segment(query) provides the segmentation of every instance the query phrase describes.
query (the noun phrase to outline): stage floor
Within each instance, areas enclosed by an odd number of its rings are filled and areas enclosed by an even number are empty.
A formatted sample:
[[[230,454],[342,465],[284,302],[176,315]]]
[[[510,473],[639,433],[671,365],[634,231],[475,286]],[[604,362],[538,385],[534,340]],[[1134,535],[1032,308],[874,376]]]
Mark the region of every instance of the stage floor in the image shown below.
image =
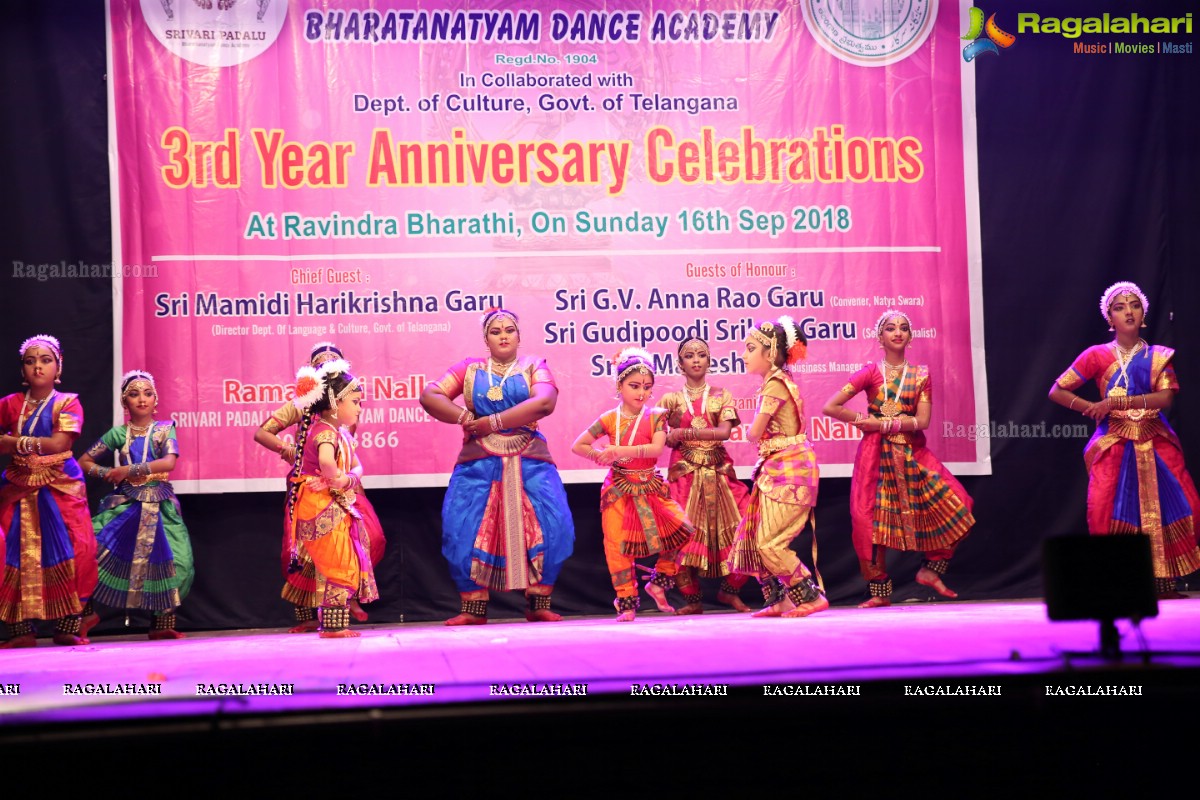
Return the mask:
[[[49,725],[172,717],[267,715],[297,711],[432,710],[493,701],[546,701],[585,690],[588,697],[720,697],[721,687],[791,704],[796,694],[866,686],[900,695],[954,690],[955,686],[984,687],[969,691],[981,697],[1014,681],[1050,686],[1077,686],[1097,660],[1082,658],[1067,664],[1063,651],[1095,651],[1099,640],[1097,623],[1050,623],[1040,600],[1023,601],[922,603],[870,610],[835,608],[807,619],[756,619],[726,611],[678,618],[647,611],[635,623],[617,623],[610,618],[571,619],[556,624],[496,620],[484,626],[451,628],[431,623],[362,625],[358,639],[322,640],[314,634],[290,635],[279,629],[195,634],[176,642],[150,642],[142,636],[98,637],[88,646],[62,649],[42,640],[39,648],[0,652],[0,726]],[[1175,674],[1174,691],[1189,693],[1200,661],[1200,598],[1160,603],[1160,615],[1141,624],[1147,648],[1156,654],[1147,667],[1136,653],[1141,645],[1128,622],[1119,623],[1125,656],[1117,684],[1139,687],[1166,670]],[[783,686],[793,697],[769,696],[764,686]],[[245,696],[211,694],[230,690],[252,692]],[[287,689],[293,694],[253,694]]]

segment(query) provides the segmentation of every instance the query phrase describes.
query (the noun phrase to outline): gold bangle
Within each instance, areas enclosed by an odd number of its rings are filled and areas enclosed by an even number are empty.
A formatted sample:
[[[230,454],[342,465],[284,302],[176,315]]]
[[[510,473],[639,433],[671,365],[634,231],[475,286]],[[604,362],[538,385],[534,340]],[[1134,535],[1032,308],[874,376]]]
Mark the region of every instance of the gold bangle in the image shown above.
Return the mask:
[[[1074,404],[1077,400],[1081,399],[1077,396],[1072,396],[1069,406],[1069,410],[1074,410]]]

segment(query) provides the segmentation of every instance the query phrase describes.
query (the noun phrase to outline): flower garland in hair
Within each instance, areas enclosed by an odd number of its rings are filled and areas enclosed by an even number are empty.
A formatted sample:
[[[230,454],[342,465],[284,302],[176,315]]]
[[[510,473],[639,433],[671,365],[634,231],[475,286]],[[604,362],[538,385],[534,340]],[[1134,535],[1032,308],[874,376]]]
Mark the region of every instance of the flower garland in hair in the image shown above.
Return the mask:
[[[136,379],[140,379],[148,383],[152,389],[156,388],[154,379],[151,373],[144,370],[139,370],[135,369],[127,372],[122,376],[120,383],[122,394],[126,392],[129,386]]]
[[[619,370],[615,380],[618,384],[629,372],[642,367],[653,376],[653,356],[647,351],[638,347],[627,347],[618,352],[612,360],[613,365]],[[628,364],[625,369],[621,369],[622,364]]]
[[[784,315],[778,319],[778,323],[784,331],[786,340],[785,359],[785,364],[794,364],[806,358],[807,352],[806,344],[799,340],[798,333],[799,327],[792,317]]]
[[[294,392],[293,404],[296,409],[303,412],[308,411],[322,396],[325,384],[324,375],[319,372],[311,366],[306,365],[299,368],[296,377]]]
[[[330,353],[334,354],[338,358],[342,358],[343,354],[341,350],[335,343],[328,341],[322,341],[315,344],[312,348],[310,354],[310,362],[320,356]]]
[[[61,352],[61,346],[59,342],[55,337],[44,334],[38,334],[25,340],[20,346],[19,355],[23,357],[26,351],[31,347],[36,345],[43,344],[53,351],[58,356]]]
[[[898,317],[902,318],[909,324],[911,329],[912,324],[911,320],[907,314],[901,311],[894,309],[888,309],[880,316],[875,324],[874,329],[876,336],[881,335],[884,326],[888,320],[894,317]]]
[[[1144,317],[1148,316],[1149,304],[1145,294],[1136,284],[1128,281],[1121,281],[1108,287],[1103,294],[1100,301],[1100,311],[1106,323],[1110,323],[1110,306],[1116,297],[1125,294],[1133,294],[1141,301]]]
[[[133,384],[140,383],[150,384],[150,389],[158,390],[154,383],[154,376],[142,369],[132,369],[121,376],[121,397],[125,397],[130,390]]]
[[[19,352],[19,357],[23,359],[27,350],[34,346],[43,345],[52,351],[58,364],[60,375],[62,371],[63,363],[61,347],[58,338],[45,334],[38,334],[22,342]]]
[[[349,372],[351,366],[349,362],[342,358],[337,358],[325,362],[317,369],[317,373],[321,376],[324,382],[327,382],[328,378],[337,375]]]
[[[480,319],[480,325],[485,328],[491,319],[496,316],[510,318],[515,325],[519,326],[519,319],[516,314],[501,307],[491,307],[484,312]]]
[[[351,367],[350,363],[344,359],[338,358],[323,363],[317,370],[325,390],[330,407],[334,410],[334,415],[336,419],[336,403],[340,396],[335,396],[330,379],[338,375],[348,374]]]

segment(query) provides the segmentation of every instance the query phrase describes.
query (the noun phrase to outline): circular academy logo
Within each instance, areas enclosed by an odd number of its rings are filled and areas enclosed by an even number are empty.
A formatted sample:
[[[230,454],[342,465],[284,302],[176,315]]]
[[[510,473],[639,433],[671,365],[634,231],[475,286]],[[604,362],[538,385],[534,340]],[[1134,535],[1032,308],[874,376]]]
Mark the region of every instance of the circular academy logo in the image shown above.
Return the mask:
[[[276,40],[286,18],[288,0],[140,0],[143,18],[159,42],[172,53],[188,61],[210,67],[226,67],[246,62],[265,52]]]
[[[930,33],[937,15],[938,0],[802,0],[801,6],[808,30],[824,49],[843,61],[865,66],[882,66],[894,63],[910,56],[922,45]]]

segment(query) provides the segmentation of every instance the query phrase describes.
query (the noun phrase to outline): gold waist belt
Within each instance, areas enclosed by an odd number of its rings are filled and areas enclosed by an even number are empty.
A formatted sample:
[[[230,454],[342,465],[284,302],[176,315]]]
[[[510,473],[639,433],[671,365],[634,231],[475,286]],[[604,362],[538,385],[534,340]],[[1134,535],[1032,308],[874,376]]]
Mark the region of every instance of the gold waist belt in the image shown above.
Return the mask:
[[[1118,411],[1110,414],[1108,430],[1108,434],[1118,436],[1124,439],[1139,441],[1156,436],[1165,431],[1157,413],[1154,409],[1155,414],[1151,417],[1139,417],[1117,416]],[[1125,415],[1130,412],[1120,412]]]
[[[14,454],[9,467],[5,474],[12,483],[30,487],[39,487],[47,485],[55,480],[62,472],[61,465],[72,458],[72,451],[68,450],[63,452],[51,455],[24,455]]]
[[[1153,409],[1132,408],[1124,410],[1112,410],[1109,414],[1110,418],[1130,420],[1134,422],[1153,419],[1159,417],[1160,409]]]
[[[658,468],[654,467],[643,469],[631,469],[613,465],[612,470],[616,473],[629,478],[634,479],[646,480],[655,476]]]
[[[792,436],[777,436],[759,442],[759,456],[764,457],[768,456],[792,446],[806,443],[807,439],[805,433]]]

